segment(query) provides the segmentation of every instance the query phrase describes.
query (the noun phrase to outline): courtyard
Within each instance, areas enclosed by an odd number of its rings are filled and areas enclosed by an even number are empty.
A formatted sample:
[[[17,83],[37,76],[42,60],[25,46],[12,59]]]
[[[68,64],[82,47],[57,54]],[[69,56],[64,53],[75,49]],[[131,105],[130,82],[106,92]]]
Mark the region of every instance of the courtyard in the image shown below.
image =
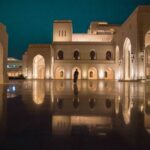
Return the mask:
[[[7,149],[37,149],[41,150],[56,149],[66,149],[64,150],[78,149],[143,149],[142,150],[150,148],[150,91],[150,82],[143,83],[141,82],[118,82],[110,80],[78,80],[77,84],[74,84],[72,80],[13,80],[6,84],[0,85],[0,149],[4,150]]]

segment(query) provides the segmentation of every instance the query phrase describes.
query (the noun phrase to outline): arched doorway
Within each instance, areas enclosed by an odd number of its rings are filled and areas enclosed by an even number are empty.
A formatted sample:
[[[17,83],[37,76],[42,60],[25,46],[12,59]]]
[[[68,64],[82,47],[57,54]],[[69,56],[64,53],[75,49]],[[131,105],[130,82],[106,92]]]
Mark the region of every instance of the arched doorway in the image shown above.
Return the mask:
[[[97,69],[93,67],[91,67],[90,69],[89,67],[88,74],[88,79],[97,79]]]
[[[104,79],[110,79],[110,80],[114,79],[114,73],[113,69],[109,68],[107,68],[104,72]]]
[[[33,62],[33,78],[36,79],[44,79],[45,77],[45,60],[43,56],[39,55],[38,55],[34,57]]]
[[[72,80],[74,77],[74,73],[76,69],[78,70],[79,74],[78,75],[78,79],[81,79],[81,69],[78,67],[74,67],[72,70]]]
[[[124,79],[126,80],[130,80],[131,78],[131,42],[129,38],[126,38],[124,44],[123,48],[124,62]]]
[[[145,71],[147,80],[148,79],[150,79],[150,45],[146,47],[145,50],[145,56],[146,54],[145,59],[145,64],[146,70]]]
[[[64,69],[60,67],[58,67],[55,72],[55,79],[64,79],[65,78]]]
[[[1,42],[0,45],[0,73],[1,71],[0,76],[0,83],[2,83],[3,77],[3,48]]]

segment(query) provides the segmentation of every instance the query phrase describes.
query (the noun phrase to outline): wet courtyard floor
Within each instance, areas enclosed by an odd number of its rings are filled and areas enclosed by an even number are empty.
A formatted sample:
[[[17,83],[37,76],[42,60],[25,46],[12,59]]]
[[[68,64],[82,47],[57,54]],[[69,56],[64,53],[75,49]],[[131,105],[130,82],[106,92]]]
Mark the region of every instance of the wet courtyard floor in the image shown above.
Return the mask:
[[[6,84],[0,86],[0,150],[51,150],[81,150],[85,149],[90,150],[99,149],[110,150],[115,149],[127,150],[131,149],[144,150],[150,150],[150,82],[145,83],[137,82],[120,82],[114,81],[92,80],[82,80],[75,84],[70,80],[57,80],[53,81],[47,80],[25,80],[23,81],[10,81]]]

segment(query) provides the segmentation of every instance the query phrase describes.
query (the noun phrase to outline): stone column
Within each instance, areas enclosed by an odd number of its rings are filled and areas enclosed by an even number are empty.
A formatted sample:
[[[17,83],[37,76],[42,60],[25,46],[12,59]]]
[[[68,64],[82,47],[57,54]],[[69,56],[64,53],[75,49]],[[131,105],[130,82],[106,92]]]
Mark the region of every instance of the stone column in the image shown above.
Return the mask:
[[[6,83],[8,81],[7,72],[7,62],[8,46],[8,36],[6,31],[6,27],[4,25],[0,23],[0,84]]]

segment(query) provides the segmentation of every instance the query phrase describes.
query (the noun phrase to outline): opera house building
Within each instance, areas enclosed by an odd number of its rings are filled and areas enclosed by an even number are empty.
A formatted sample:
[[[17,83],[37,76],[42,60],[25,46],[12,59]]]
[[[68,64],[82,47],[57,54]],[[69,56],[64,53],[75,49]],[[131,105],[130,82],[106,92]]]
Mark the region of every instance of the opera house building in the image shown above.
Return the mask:
[[[72,79],[75,69],[78,69],[79,75],[79,79],[102,79],[125,80],[131,80],[146,79],[150,78],[150,6],[139,6],[128,18],[125,22],[121,25],[108,24],[107,22],[91,22],[89,27],[87,33],[73,33],[73,28],[71,20],[55,20],[53,24],[53,42],[50,44],[30,44],[27,50],[23,56],[23,75],[29,79]]]

